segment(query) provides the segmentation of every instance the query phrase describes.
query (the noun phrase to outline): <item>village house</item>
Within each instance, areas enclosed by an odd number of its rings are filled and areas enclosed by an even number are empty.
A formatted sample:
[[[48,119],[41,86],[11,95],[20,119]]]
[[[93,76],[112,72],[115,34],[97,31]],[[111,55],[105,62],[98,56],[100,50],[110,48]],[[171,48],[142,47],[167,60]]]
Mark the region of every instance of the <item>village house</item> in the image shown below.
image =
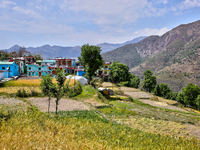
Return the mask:
[[[11,62],[15,61],[15,62],[18,66],[19,67],[18,72],[18,74],[22,74],[27,72],[26,68],[25,61],[24,57],[16,57],[9,60],[9,62]]]
[[[28,65],[27,66],[27,76],[45,76],[49,74],[52,74],[52,70],[47,67],[49,66],[44,65],[34,64],[30,64]]]
[[[52,59],[56,61],[55,65],[51,66],[49,66],[49,70],[50,68],[53,72],[51,73],[54,75],[56,74],[55,70],[58,69],[63,70],[65,74],[66,73],[70,73],[73,74],[75,70],[75,59],[68,59],[61,57],[55,57]]]
[[[109,78],[111,75],[111,67],[112,63],[110,62],[106,62],[102,64],[104,65],[97,71],[97,76],[104,79],[104,80],[108,80],[109,82]]]
[[[0,71],[4,73],[0,73],[5,75],[4,76],[3,78],[9,78],[14,76],[18,76],[19,75],[18,72],[19,67],[18,66],[15,62],[16,61],[10,62],[2,62],[1,60],[0,65]]]

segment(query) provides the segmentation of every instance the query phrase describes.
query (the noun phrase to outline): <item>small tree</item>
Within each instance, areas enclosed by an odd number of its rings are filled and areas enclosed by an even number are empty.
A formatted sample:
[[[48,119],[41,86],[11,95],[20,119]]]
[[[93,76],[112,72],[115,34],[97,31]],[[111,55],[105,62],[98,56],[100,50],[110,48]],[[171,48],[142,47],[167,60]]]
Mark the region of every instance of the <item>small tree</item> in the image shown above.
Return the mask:
[[[55,112],[57,116],[57,113],[59,101],[63,96],[64,94],[64,85],[66,78],[64,74],[63,75],[63,71],[57,70],[57,73],[56,78],[57,84],[54,83],[51,88],[51,92],[54,97],[56,98],[55,103],[56,101],[56,112]]]
[[[198,85],[194,85],[191,83],[189,83],[186,87],[182,89],[184,94],[184,104],[189,105],[195,107],[196,107],[196,103],[195,100],[198,96],[199,94],[200,96],[200,87],[199,89]]]
[[[138,77],[134,77],[130,79],[129,86],[131,87],[138,88],[140,84],[140,78]]]
[[[143,88],[144,89],[149,92],[151,93],[154,89],[157,83],[156,78],[156,76],[153,76],[153,71],[152,73],[149,69],[145,71],[144,74],[145,75],[142,86]]]
[[[100,53],[101,53],[101,51],[100,47],[96,46],[91,46],[93,45],[86,44],[81,47],[81,56],[79,57],[78,58],[80,62],[84,67],[84,71],[86,72],[86,76],[88,79],[88,83],[89,85],[92,78],[92,76],[94,76],[96,71],[103,65],[103,61],[104,62]]]
[[[115,60],[112,64],[111,69],[111,79],[112,79],[114,83],[118,83],[124,81],[129,81],[131,74],[129,72],[129,67],[126,65],[122,63],[120,63],[116,61]]]
[[[51,95],[51,89],[53,85],[53,81],[52,83],[53,78],[49,77],[51,76],[49,75],[45,76],[42,76],[42,80],[40,86],[41,89],[43,94],[48,96],[48,103],[49,101],[48,106],[48,114],[49,112],[50,105]]]
[[[159,83],[155,89],[154,95],[155,93],[155,95],[163,97],[167,99],[170,99],[172,95],[172,91],[168,85],[169,84],[162,83],[160,85]]]

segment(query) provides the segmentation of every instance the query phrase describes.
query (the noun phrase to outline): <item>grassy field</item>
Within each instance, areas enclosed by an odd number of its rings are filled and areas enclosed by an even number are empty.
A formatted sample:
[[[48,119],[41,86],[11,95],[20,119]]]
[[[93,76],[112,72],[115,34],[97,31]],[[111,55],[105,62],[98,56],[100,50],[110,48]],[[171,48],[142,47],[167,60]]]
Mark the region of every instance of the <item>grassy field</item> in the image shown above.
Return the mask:
[[[143,103],[135,98],[131,101],[126,101],[126,96],[115,95],[108,99],[109,107],[93,108],[92,110],[70,111],[60,111],[57,116],[53,113],[48,114],[40,112],[37,108],[31,105],[24,99],[21,100],[27,105],[20,106],[9,106],[1,104],[2,99],[0,97],[0,146],[3,149],[146,149],[191,149],[196,150],[200,149],[200,141],[192,137],[196,137],[186,128],[188,124],[197,128],[200,123],[200,114],[193,112],[187,112],[156,107]],[[7,93],[15,93],[18,88],[23,88],[26,90],[33,88],[39,90],[39,80],[22,81],[13,81],[7,83],[6,87],[0,88],[2,90]],[[94,101],[98,101],[98,95],[95,89],[89,86],[82,86],[83,90],[81,94],[73,98],[79,101],[85,101],[89,100]],[[69,84],[73,85],[73,81]]]
[[[17,80],[12,80],[5,83],[6,88],[7,87],[18,86],[22,87],[20,86],[35,87],[39,87],[41,82],[41,79],[21,79]],[[69,85],[73,85],[74,83],[74,79],[70,79],[70,83],[69,84]],[[57,82],[56,79],[53,79],[53,83],[56,83]],[[67,83],[69,80],[69,79],[66,79],[65,83]]]
[[[188,149],[199,149],[200,147],[199,142],[195,139],[191,139],[177,138],[170,136],[166,136],[155,134],[150,133],[131,128],[127,126],[109,122],[93,111],[85,111],[77,112],[79,111],[69,112],[59,112],[58,116],[50,115],[44,113],[31,111],[27,112],[16,112],[9,116],[6,114],[2,115],[3,110],[1,110],[1,115],[0,138],[0,147],[3,149],[135,149]]]
[[[0,93],[9,93],[7,94],[16,93],[19,89],[23,90],[23,89],[28,93],[30,93],[32,89],[33,90],[37,92],[41,92],[41,89],[38,87],[40,87],[41,79],[21,79],[17,80],[13,80],[6,82],[4,87],[0,87]],[[70,81],[69,85],[72,86],[74,85],[74,79],[70,79]],[[53,79],[53,83],[56,83],[56,79]],[[64,82],[67,83],[69,80],[68,79]]]

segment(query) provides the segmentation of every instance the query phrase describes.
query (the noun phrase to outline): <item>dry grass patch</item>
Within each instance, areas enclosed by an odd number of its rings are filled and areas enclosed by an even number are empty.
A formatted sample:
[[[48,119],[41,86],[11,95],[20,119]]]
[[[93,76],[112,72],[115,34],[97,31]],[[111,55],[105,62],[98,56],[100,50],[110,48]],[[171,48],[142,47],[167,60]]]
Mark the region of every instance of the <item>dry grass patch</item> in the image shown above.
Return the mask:
[[[23,89],[28,93],[30,93],[32,89],[33,90],[36,92],[40,93],[41,91],[42,90],[38,87],[29,87],[19,86],[15,86],[13,87],[6,87],[0,88],[0,93],[6,93],[10,94],[13,93],[17,93],[18,90],[23,90]]]
[[[133,118],[129,119],[120,119],[116,120],[122,123],[125,124],[126,124],[135,129],[139,129],[139,130],[156,134],[158,134],[165,135],[163,134],[178,136],[191,137],[189,138],[195,137],[190,134],[189,133],[185,128],[186,128],[184,124],[174,122],[161,120],[157,120],[146,118]]]
[[[18,80],[14,80],[7,82],[5,86],[7,87],[14,86],[28,86],[35,87],[39,87],[41,82],[41,79],[20,79]],[[69,85],[74,85],[74,82],[76,82],[76,80],[72,79],[71,78],[70,81]],[[53,83],[57,83],[56,79],[53,79]],[[65,83],[66,83],[70,80],[69,79],[66,79]]]

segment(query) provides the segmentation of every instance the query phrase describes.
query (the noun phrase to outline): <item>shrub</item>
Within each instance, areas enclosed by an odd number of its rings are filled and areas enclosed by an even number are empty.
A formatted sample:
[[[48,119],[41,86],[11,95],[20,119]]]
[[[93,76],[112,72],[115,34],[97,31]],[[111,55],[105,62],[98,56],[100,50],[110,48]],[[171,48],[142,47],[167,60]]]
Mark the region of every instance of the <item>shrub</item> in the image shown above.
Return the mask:
[[[26,97],[30,96],[28,94],[23,88],[22,92],[21,89],[19,89],[16,94],[17,97],[24,97],[22,98]]]
[[[70,86],[65,87],[64,91],[65,95],[66,95],[71,98],[72,97],[74,97],[82,93],[82,87],[80,83],[81,82],[76,82],[76,83],[75,87],[68,87]]]
[[[117,90],[113,92],[117,95],[124,95],[124,92],[121,90]]]

